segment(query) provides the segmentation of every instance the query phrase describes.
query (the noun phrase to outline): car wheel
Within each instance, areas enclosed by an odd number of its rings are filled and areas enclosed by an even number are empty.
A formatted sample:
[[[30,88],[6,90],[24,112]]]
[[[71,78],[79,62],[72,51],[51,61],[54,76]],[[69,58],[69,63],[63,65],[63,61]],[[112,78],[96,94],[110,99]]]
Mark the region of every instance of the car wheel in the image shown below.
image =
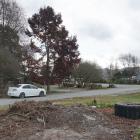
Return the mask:
[[[20,98],[22,99],[25,98],[25,93],[20,93],[19,99]]]
[[[40,97],[43,97],[45,95],[43,91],[42,90],[39,94]]]

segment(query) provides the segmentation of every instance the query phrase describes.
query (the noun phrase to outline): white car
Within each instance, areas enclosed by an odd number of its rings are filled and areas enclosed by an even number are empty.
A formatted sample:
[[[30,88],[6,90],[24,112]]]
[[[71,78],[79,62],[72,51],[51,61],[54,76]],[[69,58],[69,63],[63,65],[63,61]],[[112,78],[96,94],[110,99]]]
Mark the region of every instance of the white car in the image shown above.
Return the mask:
[[[33,85],[29,84],[18,84],[17,86],[13,87],[9,87],[8,92],[8,96],[15,97],[23,98],[27,97],[36,96],[40,96],[41,97],[46,95],[46,90],[42,88],[39,88]]]

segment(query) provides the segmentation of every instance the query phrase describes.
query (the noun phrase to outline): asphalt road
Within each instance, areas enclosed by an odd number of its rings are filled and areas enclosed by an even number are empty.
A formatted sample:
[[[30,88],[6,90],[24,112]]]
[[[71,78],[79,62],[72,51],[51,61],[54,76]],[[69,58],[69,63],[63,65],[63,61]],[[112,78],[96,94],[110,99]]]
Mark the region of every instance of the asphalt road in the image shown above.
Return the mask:
[[[0,99],[0,105],[7,105],[24,100],[31,101],[29,100],[39,101],[54,100],[70,98],[77,97],[96,96],[94,95],[114,95],[127,94],[140,92],[140,85],[116,85],[116,88],[108,89],[96,90],[92,90],[84,91],[86,90],[81,91],[77,90],[74,92],[72,90],[72,92],[68,90],[66,93],[59,93],[47,95],[46,97],[40,97],[28,98],[22,99],[14,98]],[[106,86],[105,83],[104,86]]]

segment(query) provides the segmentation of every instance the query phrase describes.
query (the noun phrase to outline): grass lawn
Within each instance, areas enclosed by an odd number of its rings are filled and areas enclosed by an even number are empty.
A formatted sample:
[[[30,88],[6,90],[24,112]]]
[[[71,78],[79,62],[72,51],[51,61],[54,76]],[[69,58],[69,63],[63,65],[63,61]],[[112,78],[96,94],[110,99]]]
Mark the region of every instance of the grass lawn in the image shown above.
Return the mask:
[[[135,136],[134,140],[140,140],[140,127],[136,132],[136,136]]]
[[[116,95],[107,95],[101,96],[85,97],[77,97],[69,99],[65,99],[53,101],[54,103],[59,104],[65,105],[67,106],[77,104],[89,105],[90,106],[95,105],[95,100],[96,102],[97,107],[102,108],[107,107],[111,107],[116,103],[120,102],[131,103],[139,103],[140,105],[140,93],[136,93],[134,94],[120,95],[114,96]],[[0,106],[0,111],[8,109],[10,107],[7,105],[3,106]]]
[[[6,105],[2,106],[1,104],[0,109],[0,111],[3,111],[8,109],[9,107],[9,105]]]
[[[102,96],[86,97],[78,97],[70,99],[67,99],[55,101],[55,103],[60,104],[66,105],[81,104],[87,105],[91,106],[89,105],[94,105],[96,101],[97,105],[98,108],[98,106],[101,107],[110,107],[114,105],[114,104],[119,102],[132,103],[140,103],[140,93],[134,93],[136,94],[120,95],[117,96],[113,95],[106,95]]]
[[[82,91],[87,90],[95,90],[108,89],[107,87],[99,87],[95,89],[86,88],[82,88],[68,87],[60,87],[57,85],[50,85],[50,93],[48,94],[55,94],[59,93],[57,94],[62,93],[68,93],[69,94],[71,92],[75,92],[79,90],[84,90]],[[47,92],[47,86],[43,86],[43,87]]]

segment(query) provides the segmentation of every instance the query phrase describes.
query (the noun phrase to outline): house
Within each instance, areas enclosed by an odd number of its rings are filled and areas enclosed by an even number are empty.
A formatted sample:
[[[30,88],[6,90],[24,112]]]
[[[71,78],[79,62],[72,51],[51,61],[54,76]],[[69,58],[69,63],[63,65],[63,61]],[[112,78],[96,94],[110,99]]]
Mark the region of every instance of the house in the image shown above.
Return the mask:
[[[140,81],[140,73],[138,73],[135,77],[134,75],[134,80]]]

